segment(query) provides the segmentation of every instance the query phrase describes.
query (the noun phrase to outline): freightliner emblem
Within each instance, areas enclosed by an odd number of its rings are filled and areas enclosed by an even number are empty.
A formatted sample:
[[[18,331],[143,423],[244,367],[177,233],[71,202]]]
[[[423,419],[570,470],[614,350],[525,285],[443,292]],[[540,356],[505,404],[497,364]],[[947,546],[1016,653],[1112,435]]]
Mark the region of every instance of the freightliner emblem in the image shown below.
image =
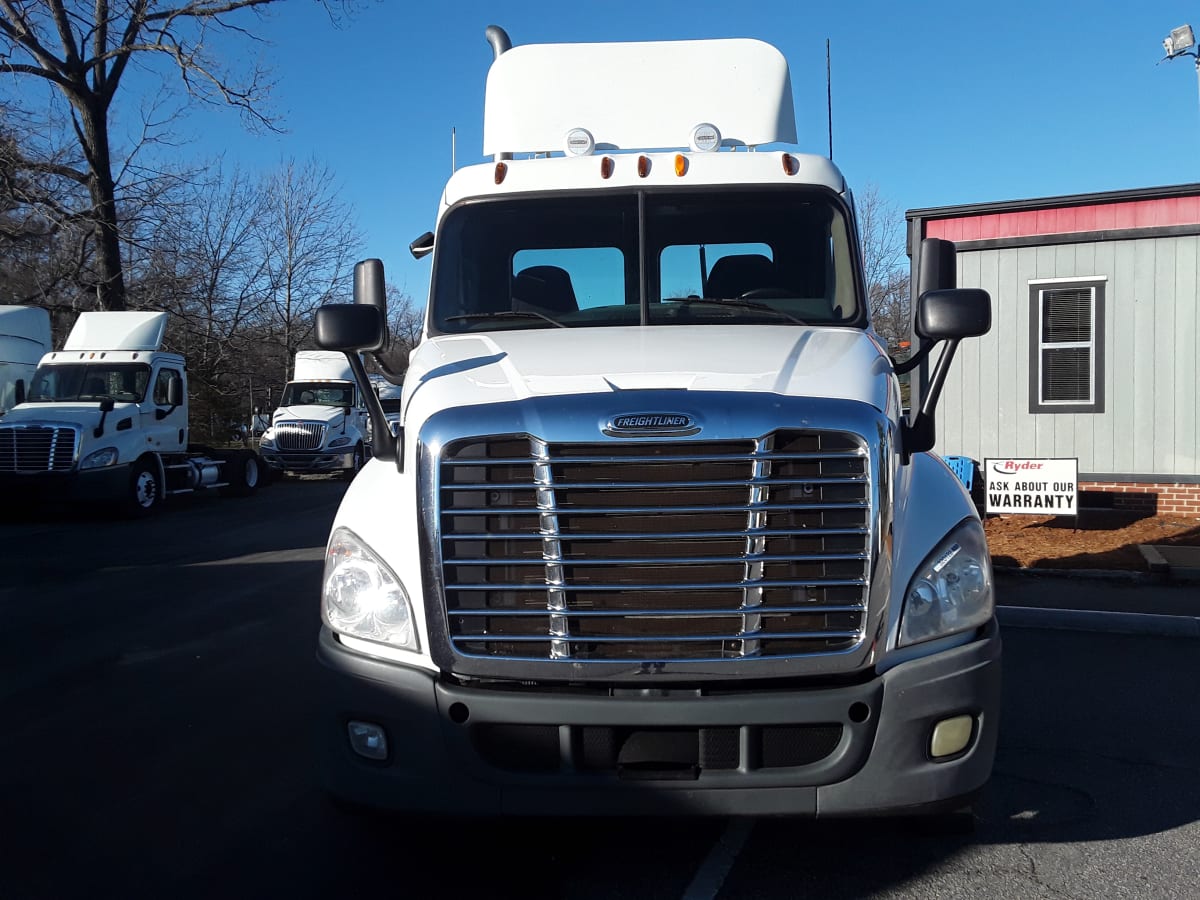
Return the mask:
[[[690,415],[678,413],[650,412],[616,415],[609,419],[602,430],[607,435],[617,437],[685,436],[698,433],[701,429],[697,421]]]

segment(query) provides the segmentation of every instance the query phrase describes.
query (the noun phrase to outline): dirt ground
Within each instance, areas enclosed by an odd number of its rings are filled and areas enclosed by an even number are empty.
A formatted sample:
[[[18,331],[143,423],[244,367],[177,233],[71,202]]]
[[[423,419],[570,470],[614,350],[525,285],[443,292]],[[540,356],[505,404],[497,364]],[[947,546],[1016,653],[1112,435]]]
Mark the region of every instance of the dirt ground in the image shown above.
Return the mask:
[[[1138,548],[1138,544],[1200,546],[1200,518],[1177,516],[1154,517],[1110,510],[1082,509],[1077,518],[1004,514],[983,517],[993,563],[998,566],[1069,569],[1073,568],[1147,571],[1148,567]]]

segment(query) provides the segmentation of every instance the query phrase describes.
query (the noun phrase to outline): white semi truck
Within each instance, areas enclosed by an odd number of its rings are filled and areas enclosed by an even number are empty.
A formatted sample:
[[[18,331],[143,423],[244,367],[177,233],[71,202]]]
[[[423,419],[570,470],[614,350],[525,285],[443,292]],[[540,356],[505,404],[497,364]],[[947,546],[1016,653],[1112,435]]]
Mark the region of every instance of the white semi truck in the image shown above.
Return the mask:
[[[317,350],[298,352],[295,359],[293,379],[285,385],[279,406],[272,415],[271,424],[260,440],[260,453],[265,463],[277,472],[292,474],[341,473],[352,479],[370,455],[371,433],[364,397],[372,391],[360,389],[344,354]]]
[[[61,350],[42,356],[24,399],[0,420],[0,487],[8,497],[35,503],[50,499],[105,502],[136,516],[154,512],[167,496],[216,489],[241,497],[252,493],[259,484],[259,459],[252,450],[217,451],[189,443],[186,364],[181,355],[160,350],[167,322],[166,312],[82,312]]]
[[[397,437],[377,425],[375,456],[344,495],[327,546],[318,655],[325,672],[323,775],[331,792],[355,804],[470,814],[692,813],[839,816],[960,810],[991,774],[1000,708],[1000,652],[990,559],[973,502],[932,448],[934,406],[957,342],[990,329],[990,300],[984,291],[956,288],[953,244],[923,243],[914,324],[923,360],[942,347],[912,417],[903,415],[896,365],[871,327],[852,193],[831,160],[797,152],[788,65],[774,47],[752,40],[511,46],[493,27],[482,163],[457,170],[446,184],[433,233],[414,242],[413,251],[434,253],[424,338],[409,359]],[[366,384],[358,352],[376,353],[385,341],[382,265],[370,259],[356,269],[355,303],[317,311],[317,344],[345,351]]]
[[[51,334],[49,313],[44,308],[25,306],[0,306],[0,417],[23,399],[39,360],[51,349]]]

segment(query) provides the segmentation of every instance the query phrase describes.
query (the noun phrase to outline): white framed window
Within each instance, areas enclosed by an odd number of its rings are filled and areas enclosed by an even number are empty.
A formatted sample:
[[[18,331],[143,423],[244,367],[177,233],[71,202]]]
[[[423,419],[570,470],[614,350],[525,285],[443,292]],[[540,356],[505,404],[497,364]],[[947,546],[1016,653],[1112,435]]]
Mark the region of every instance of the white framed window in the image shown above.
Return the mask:
[[[1104,411],[1103,382],[1103,328],[1106,279],[1100,278],[1030,281],[1030,413],[1098,413]]]

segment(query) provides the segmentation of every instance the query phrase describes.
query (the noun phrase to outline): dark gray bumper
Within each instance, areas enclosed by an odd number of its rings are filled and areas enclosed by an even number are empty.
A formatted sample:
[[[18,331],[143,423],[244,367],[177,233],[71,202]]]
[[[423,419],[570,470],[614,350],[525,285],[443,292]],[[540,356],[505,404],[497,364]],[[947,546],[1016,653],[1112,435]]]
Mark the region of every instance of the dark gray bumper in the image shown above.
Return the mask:
[[[259,454],[265,464],[278,471],[319,473],[324,472],[349,470],[353,468],[355,446],[331,451],[308,452],[292,451],[282,451],[270,449],[260,449]]]
[[[683,814],[836,816],[890,814],[953,806],[977,792],[990,776],[996,747],[1000,698],[1000,638],[994,620],[976,642],[904,664],[865,682],[834,687],[657,696],[460,687],[427,672],[372,659],[344,649],[325,629],[317,653],[325,669],[321,716],[322,776],[329,791],[351,802],[391,809],[465,815]],[[636,734],[647,737],[647,745],[681,743],[684,757],[696,756],[695,765],[594,765],[607,736]],[[961,713],[976,716],[976,727],[968,748],[956,758],[934,762],[927,754],[934,723]],[[348,721],[376,722],[386,730],[390,750],[386,761],[370,761],[353,753],[347,735]]]
[[[41,501],[64,502],[74,501],[87,502],[119,500],[128,496],[130,480],[130,465],[123,464],[107,467],[80,471],[35,473],[0,473],[0,491],[17,502],[32,502]]]

